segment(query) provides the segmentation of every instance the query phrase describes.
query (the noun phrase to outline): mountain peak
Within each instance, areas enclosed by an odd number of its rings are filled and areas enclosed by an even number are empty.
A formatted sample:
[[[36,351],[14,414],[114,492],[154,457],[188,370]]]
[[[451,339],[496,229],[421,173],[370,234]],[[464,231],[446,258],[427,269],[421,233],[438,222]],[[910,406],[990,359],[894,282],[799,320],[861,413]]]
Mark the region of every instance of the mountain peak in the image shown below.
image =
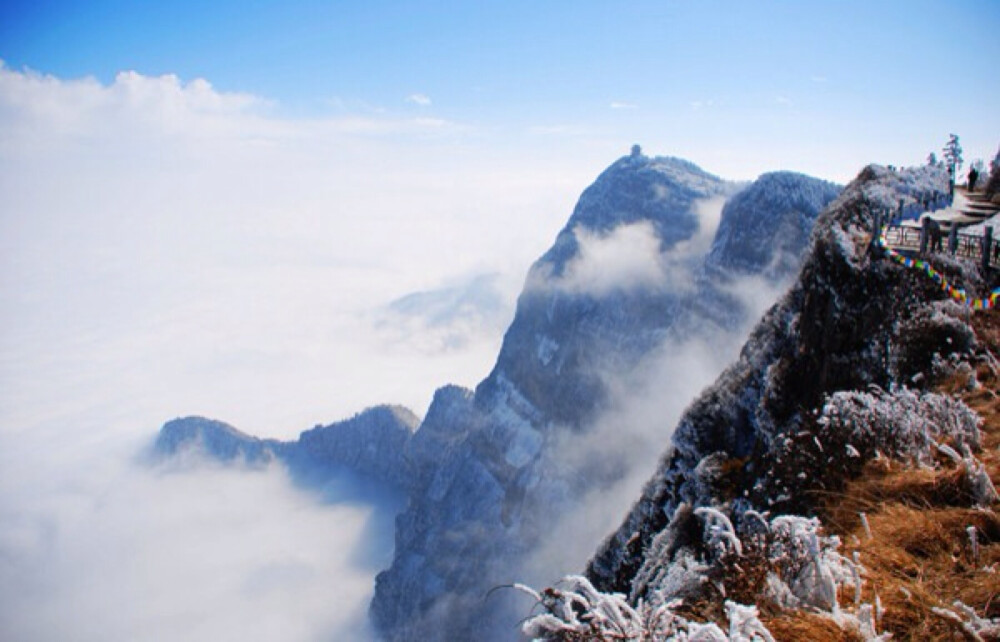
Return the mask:
[[[707,263],[710,268],[723,268],[740,273],[762,273],[771,277],[782,277],[798,267],[800,253],[805,248],[815,220],[819,214],[841,191],[841,186],[795,172],[778,171],[764,174],[730,199],[723,209],[718,230]]]

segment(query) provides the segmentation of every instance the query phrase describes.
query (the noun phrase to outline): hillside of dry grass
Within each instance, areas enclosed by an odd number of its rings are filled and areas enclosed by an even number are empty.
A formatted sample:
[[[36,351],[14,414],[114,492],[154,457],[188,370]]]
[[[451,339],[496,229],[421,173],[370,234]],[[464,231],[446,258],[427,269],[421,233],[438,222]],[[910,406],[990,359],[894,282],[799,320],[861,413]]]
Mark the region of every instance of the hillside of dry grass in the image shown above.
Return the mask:
[[[961,618],[953,618],[956,600],[974,609],[981,618],[1000,618],[1000,516],[990,507],[976,507],[961,464],[940,453],[934,467],[911,465],[885,459],[869,462],[861,476],[849,482],[844,492],[824,498],[820,515],[828,531],[842,538],[846,555],[856,555],[864,569],[861,601],[881,604],[883,611],[878,619],[879,631],[891,633],[893,640],[987,640],[999,638],[963,628]],[[1000,375],[995,361],[981,360],[972,371],[951,375],[934,387],[936,392],[957,396],[982,417],[982,451],[976,454],[995,484],[1000,483]],[[861,638],[836,626],[827,618],[794,611],[773,614],[763,620],[777,640],[848,640]],[[1000,310],[976,313],[970,321],[987,355],[1000,355]],[[853,589],[841,589],[840,600],[845,606],[854,603]],[[975,544],[969,527],[975,528]],[[867,530],[860,515],[865,514]]]

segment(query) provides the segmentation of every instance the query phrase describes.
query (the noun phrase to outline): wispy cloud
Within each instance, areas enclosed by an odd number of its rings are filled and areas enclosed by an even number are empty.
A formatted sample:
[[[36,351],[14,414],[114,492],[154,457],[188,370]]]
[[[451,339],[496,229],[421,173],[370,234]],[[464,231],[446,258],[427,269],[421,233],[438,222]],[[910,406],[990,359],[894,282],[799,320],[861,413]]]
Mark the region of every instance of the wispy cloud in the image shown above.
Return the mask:
[[[717,105],[717,101],[713,99],[706,99],[702,100],[695,100],[690,102],[690,107],[696,111],[708,108],[711,108]]]
[[[777,95],[774,99],[777,104],[787,106],[792,104],[792,100],[784,95]]]
[[[637,109],[638,105],[634,103],[621,101],[614,101],[610,103],[610,108],[617,110],[630,110]]]
[[[706,252],[715,234],[725,199],[719,197],[700,200],[695,207],[699,218],[699,231],[694,236],[663,251],[661,239],[652,225],[647,221],[619,226],[607,232],[598,232],[579,227],[573,230],[578,246],[578,253],[567,263],[561,276],[557,277],[543,273],[534,275],[528,287],[545,289],[550,288],[577,294],[601,297],[617,291],[627,292],[643,290],[681,292],[689,290],[694,285],[694,275],[691,269],[691,259]]]
[[[405,100],[406,102],[417,105],[423,107],[430,106],[432,102],[431,98],[425,94],[421,93],[414,93],[407,96]]]
[[[813,75],[810,79],[813,83],[821,84],[829,82],[827,76],[817,75]]]

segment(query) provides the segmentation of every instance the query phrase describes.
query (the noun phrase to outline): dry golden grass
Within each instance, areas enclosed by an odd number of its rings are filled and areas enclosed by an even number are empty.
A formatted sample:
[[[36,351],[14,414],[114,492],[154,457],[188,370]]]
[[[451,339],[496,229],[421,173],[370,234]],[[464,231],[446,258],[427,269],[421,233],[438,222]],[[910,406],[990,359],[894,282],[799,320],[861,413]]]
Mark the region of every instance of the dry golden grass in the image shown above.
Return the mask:
[[[991,618],[1000,617],[1000,517],[991,509],[975,509],[961,469],[943,457],[935,470],[885,461],[870,463],[861,477],[849,483],[842,494],[824,498],[822,516],[828,530],[841,536],[847,556],[857,551],[865,570],[862,600],[871,604],[877,594],[884,609],[879,631],[891,631],[894,640],[950,640],[973,639],[955,623],[935,613],[934,608],[950,608],[957,599],[974,608],[979,615]],[[976,376],[980,386],[970,392],[967,377],[955,376],[939,385],[938,391],[958,396],[983,417],[983,450],[977,454],[996,485],[1000,480],[1000,380],[994,366],[984,362],[976,366]],[[822,618],[802,613],[791,613],[766,621],[778,640],[841,640]],[[993,355],[1000,355],[1000,310],[974,316],[977,336]],[[979,550],[975,560],[968,530],[970,526],[976,527]],[[854,603],[853,589],[845,589],[841,596],[842,605]],[[867,537],[860,518],[859,512],[866,513],[872,536]]]
[[[842,629],[830,618],[804,612],[791,612],[771,617],[763,617],[762,621],[776,640],[784,641],[788,640],[818,642],[862,642],[862,637],[856,633]]]

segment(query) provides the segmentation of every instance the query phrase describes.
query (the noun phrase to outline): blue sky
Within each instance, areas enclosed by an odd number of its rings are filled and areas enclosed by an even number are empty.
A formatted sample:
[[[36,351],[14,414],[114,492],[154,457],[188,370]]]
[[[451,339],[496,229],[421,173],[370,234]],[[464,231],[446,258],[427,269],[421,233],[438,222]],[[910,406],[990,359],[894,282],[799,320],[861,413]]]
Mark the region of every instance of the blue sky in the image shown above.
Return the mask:
[[[203,77],[220,91],[247,92],[269,100],[272,112],[290,117],[315,117],[333,113],[420,114],[473,126],[494,145],[531,151],[529,134],[549,133],[546,145],[564,146],[570,155],[582,144],[607,155],[636,140],[655,153],[685,155],[717,172],[747,179],[769,168],[765,160],[846,181],[866,160],[900,164],[917,162],[954,132],[963,136],[970,157],[991,155],[1000,139],[1000,86],[990,81],[989,62],[1000,59],[1000,4],[992,0],[933,1],[747,2],[740,1],[510,2],[96,2],[12,2],[0,7],[0,56],[10,69],[28,68],[65,79],[91,75],[108,84],[121,69],[149,75],[175,74],[185,81]],[[751,150],[768,150],[757,163]]]

